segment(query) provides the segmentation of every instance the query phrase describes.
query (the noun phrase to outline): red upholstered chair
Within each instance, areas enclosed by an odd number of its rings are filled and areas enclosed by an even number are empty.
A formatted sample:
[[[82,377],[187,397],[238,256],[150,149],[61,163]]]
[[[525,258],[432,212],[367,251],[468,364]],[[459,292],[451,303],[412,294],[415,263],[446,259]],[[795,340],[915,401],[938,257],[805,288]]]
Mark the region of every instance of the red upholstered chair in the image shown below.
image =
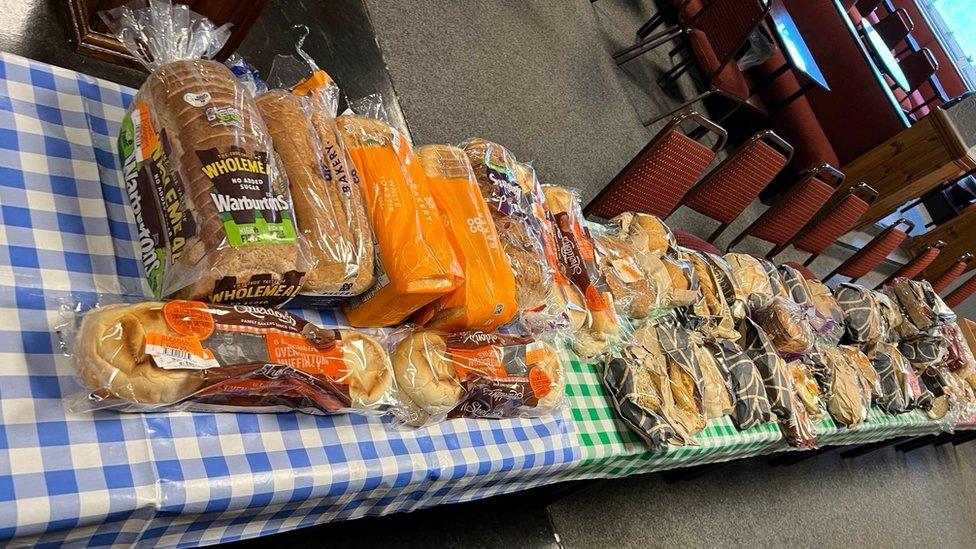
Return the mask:
[[[882,0],[857,0],[854,7],[859,13],[863,18],[867,16],[878,8]]]
[[[873,270],[893,251],[907,239],[909,234],[915,227],[914,223],[904,218],[900,218],[881,232],[823,279],[827,281],[837,274],[848,277],[850,281],[854,282]],[[899,225],[904,225],[906,230],[898,229]]]
[[[766,258],[771,258],[784,249],[790,241],[830,199],[836,190],[844,180],[844,174],[832,166],[824,164],[804,174],[781,199],[762,214],[729,244],[730,250],[746,236],[751,236],[776,244]]]
[[[933,288],[937,293],[941,293],[950,285],[967,269],[968,265],[974,258],[973,253],[966,253],[959,257],[957,261],[931,282]]]
[[[673,211],[690,188],[698,181],[727,139],[725,130],[697,113],[692,112],[677,116],[654,137],[628,164],[585,208],[585,214],[608,219],[627,211],[648,213],[664,218]],[[681,128],[683,123],[692,125],[716,136],[716,143],[711,147],[688,136]]]
[[[638,29],[637,35],[640,39],[644,39],[651,35],[654,31],[664,23],[666,11],[676,11],[681,22],[686,23],[693,19],[706,4],[706,0],[672,0],[667,4]]]
[[[954,308],[966,301],[976,290],[976,275],[974,275],[947,295],[944,302],[950,307]]]
[[[797,262],[790,261],[783,264],[791,267],[795,269],[807,280],[819,280],[815,273],[808,267],[801,264]]]
[[[897,10],[881,19],[873,26],[886,45],[891,49],[900,49],[899,46],[914,28],[914,23],[908,13],[905,9],[897,9]]]
[[[685,196],[682,203],[692,209],[713,219],[717,220],[722,224],[708,237],[707,242],[713,242],[745,209],[774,178],[792,158],[793,150],[791,146],[769,129],[756,134],[712,170]]]
[[[915,279],[939,256],[942,250],[947,244],[943,241],[939,240],[923,249],[918,255],[900,268],[874,289],[876,289],[886,286],[893,282],[897,278],[902,278]]]
[[[932,51],[928,48],[923,48],[922,50],[907,56],[900,60],[899,64],[909,85],[909,89],[903,90],[909,93],[917,89],[926,82],[939,69],[939,64]]]
[[[637,44],[614,55],[615,62],[620,65],[675,39],[686,38],[707,87],[705,91],[679,105],[672,110],[646,122],[645,125],[650,125],[713,95],[720,95],[734,102],[733,113],[740,105],[747,105],[765,116],[765,111],[758,99],[752,97],[748,80],[734,61],[734,57],[769,12],[770,7],[765,0],[711,0],[679,29],[665,31],[648,37]],[[659,82],[669,78],[675,78],[684,72],[692,61],[687,59],[673,67],[660,78]],[[721,117],[719,121],[730,114],[730,112]]]
[[[873,201],[877,199],[879,193],[863,182],[858,184],[842,195],[833,199],[818,212],[805,227],[800,230],[790,243],[797,249],[812,254],[803,264],[808,266],[824,251],[836,242],[842,235],[851,230]]]
[[[673,233],[679,246],[702,252],[711,253],[717,255],[722,255],[722,252],[713,244],[689,232],[674,229]]]

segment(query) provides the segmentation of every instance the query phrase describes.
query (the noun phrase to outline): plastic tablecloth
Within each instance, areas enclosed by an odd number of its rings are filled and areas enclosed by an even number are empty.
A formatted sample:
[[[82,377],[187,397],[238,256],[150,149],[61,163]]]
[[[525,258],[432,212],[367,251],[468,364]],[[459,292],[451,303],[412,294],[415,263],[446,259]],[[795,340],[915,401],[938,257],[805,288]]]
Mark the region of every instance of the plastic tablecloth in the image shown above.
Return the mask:
[[[7,54],[0,54],[0,439],[0,541],[105,544],[195,545],[240,539],[330,521],[390,513],[519,490],[550,481],[580,460],[569,412],[541,420],[461,420],[412,431],[397,430],[379,418],[354,416],[322,417],[299,414],[67,413],[62,398],[80,390],[69,359],[59,349],[58,325],[61,300],[95,301],[102,294],[147,295],[133,240],[134,230],[114,153],[115,135],[133,90],[70,71]],[[329,313],[303,312],[311,321],[332,322]]]
[[[103,80],[0,52],[0,542],[102,545],[143,543],[172,547],[232,541],[333,521],[384,514],[505,493],[563,480],[609,477],[754,456],[788,449],[774,423],[739,433],[727,417],[711,421],[694,446],[650,453],[615,415],[601,384],[598,366],[579,360],[568,348],[560,352],[566,372],[568,409],[550,418],[535,420],[456,420],[420,430],[398,430],[381,418],[356,416],[323,417],[300,414],[68,413],[63,399],[81,390],[69,358],[61,350],[59,307],[67,302],[95,302],[106,296],[149,296],[137,255],[134,226],[117,164],[114,136],[134,91]],[[933,432],[939,427],[919,414],[891,418],[875,410],[870,421],[858,429],[842,430],[826,419],[821,427],[822,444],[853,444],[899,435]],[[341,322],[328,311],[302,311],[309,320],[326,324]]]

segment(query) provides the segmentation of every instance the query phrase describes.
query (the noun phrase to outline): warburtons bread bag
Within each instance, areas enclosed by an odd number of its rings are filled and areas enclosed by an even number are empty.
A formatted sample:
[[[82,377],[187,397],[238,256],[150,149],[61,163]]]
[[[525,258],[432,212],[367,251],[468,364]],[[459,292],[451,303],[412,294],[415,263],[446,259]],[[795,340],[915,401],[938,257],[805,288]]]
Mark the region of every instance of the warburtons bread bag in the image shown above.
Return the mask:
[[[242,302],[277,306],[297,294],[309,264],[306,251],[297,229],[288,180],[274,151],[271,138],[253,100],[225,66],[207,59],[219,50],[228,34],[183,5],[155,2],[101,12],[104,20],[131,52],[152,71],[135,96],[120,130],[119,149],[125,182],[138,228],[144,266],[155,294],[227,303]],[[172,39],[182,32],[184,40]]]
[[[374,234],[379,258],[377,280],[372,288],[344,305],[346,316],[352,326],[389,326],[401,323],[417,310],[456,289],[463,280],[462,271],[428,185],[425,172],[406,135],[378,118],[351,115],[338,117],[337,123],[346,149],[357,168]]]
[[[453,331],[460,330],[480,330],[491,331],[509,322],[517,313],[515,277],[506,256],[487,205],[480,192],[468,158],[460,148],[446,145],[428,145],[417,148],[417,152],[427,176],[428,185],[464,274],[464,280],[457,289],[441,297],[421,310],[416,320],[427,327]]]
[[[268,128],[288,178],[299,230],[309,242],[314,264],[308,271],[302,287],[302,294],[323,298],[339,298],[357,295],[369,288],[374,280],[372,238],[357,178],[351,173],[344,149],[340,148],[328,120],[320,121],[325,127],[321,133],[313,122],[313,103],[308,98],[281,90],[272,90],[257,97],[256,102]],[[328,113],[317,113],[319,117],[328,118]],[[324,300],[317,305],[326,305]]]

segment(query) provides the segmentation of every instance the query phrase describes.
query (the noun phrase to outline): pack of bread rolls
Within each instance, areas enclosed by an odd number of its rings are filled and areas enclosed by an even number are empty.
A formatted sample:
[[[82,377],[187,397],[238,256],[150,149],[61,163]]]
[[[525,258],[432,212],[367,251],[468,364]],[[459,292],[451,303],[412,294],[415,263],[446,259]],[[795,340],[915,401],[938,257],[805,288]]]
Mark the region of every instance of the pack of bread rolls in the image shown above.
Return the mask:
[[[578,196],[567,188],[545,184],[543,188],[550,208],[554,215],[556,239],[562,274],[575,285],[583,295],[588,313],[585,325],[574,335],[573,344],[575,351],[584,357],[595,357],[608,351],[620,340],[620,330],[611,294],[605,280],[601,275],[596,259],[595,245],[585,224]]]
[[[354,296],[366,290],[373,283],[373,259],[372,240],[358,183],[349,169],[344,150],[338,147],[333,134],[327,143],[319,138],[320,133],[312,123],[312,104],[307,98],[282,90],[273,90],[257,97],[256,103],[267,126],[288,178],[299,230],[308,242],[314,264],[307,273],[302,288],[302,294],[325,298]],[[319,301],[316,305],[323,306],[327,302]]]
[[[375,238],[379,259],[376,284],[367,291],[344,304],[343,309],[352,326],[390,326],[401,323],[417,310],[456,289],[463,279],[459,263],[427,183],[426,174],[406,135],[379,119],[356,115],[340,116],[337,122],[346,149],[357,168]]]
[[[661,256],[677,249],[677,241],[670,229],[661,219],[650,214],[629,212],[625,212],[610,220],[610,224],[619,227],[620,235],[639,250],[644,251],[656,256]]]
[[[652,315],[655,311],[660,309],[659,301],[666,288],[661,288],[658,284],[659,279],[647,274],[639,259],[640,253],[636,248],[618,236],[610,234],[604,234],[595,237],[594,241],[596,246],[598,262],[603,276],[607,282],[613,296],[615,306],[623,313],[632,318],[641,319]]]
[[[550,344],[530,336],[518,336],[476,331],[448,332],[408,328],[394,338],[401,337],[392,350],[393,371],[400,391],[414,407],[414,415],[406,419],[410,424],[419,425],[446,418],[468,417],[473,418],[503,418],[544,415],[552,412],[561,401],[563,393],[564,373],[555,350]]]
[[[101,14],[112,31],[152,71],[131,102],[120,131],[119,148],[126,184],[134,210],[139,213],[140,240],[146,237],[142,257],[155,295],[207,300],[217,303],[244,302],[279,306],[297,293],[309,264],[296,223],[287,179],[274,152],[271,138],[252,98],[223,64],[206,59],[219,50],[227,34],[183,5],[154,3],[138,8],[120,7]],[[169,19],[180,29],[152,23]],[[172,33],[185,33],[186,40],[171,40]]]
[[[242,305],[228,306],[191,301],[177,301],[106,305],[85,313],[74,336],[73,359],[83,384],[89,390],[75,408],[135,411],[187,410],[206,411],[275,412],[293,410],[316,414],[355,412],[384,412],[398,405],[393,384],[393,373],[385,348],[379,339],[353,330],[322,328],[286,311]]]
[[[521,311],[520,324],[531,333],[564,332],[577,332],[586,321],[586,310],[582,293],[561,273],[555,231],[555,219],[534,169],[527,163],[517,161],[515,171],[517,183],[532,202],[532,209],[538,223],[545,258],[553,277],[553,285],[545,306]]]
[[[427,176],[428,185],[462,269],[464,279],[457,289],[439,298],[419,311],[415,320],[428,327],[445,330],[482,330],[491,331],[509,322],[517,313],[515,277],[506,257],[488,207],[481,195],[468,158],[460,148],[446,145],[428,145],[417,148],[418,156]]]
[[[515,157],[506,149],[500,145],[481,139],[473,138],[462,143],[461,147],[470,159],[481,192],[488,205],[512,269],[516,276],[517,301],[520,311],[531,311],[545,308],[552,291],[553,277],[545,256],[541,224],[534,210],[531,194],[524,191],[517,178]]]

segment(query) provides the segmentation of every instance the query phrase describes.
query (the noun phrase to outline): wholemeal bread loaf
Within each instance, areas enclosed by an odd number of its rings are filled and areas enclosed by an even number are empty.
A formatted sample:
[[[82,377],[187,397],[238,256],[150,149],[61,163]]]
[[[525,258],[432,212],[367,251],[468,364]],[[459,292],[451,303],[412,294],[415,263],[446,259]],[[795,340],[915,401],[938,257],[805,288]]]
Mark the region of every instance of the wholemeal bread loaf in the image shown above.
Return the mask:
[[[385,122],[361,116],[342,116],[336,121],[345,146],[358,171],[375,237],[382,270],[378,275],[377,283],[368,291],[345,304],[344,310],[350,323],[355,326],[388,326],[400,323],[417,310],[458,287],[462,280],[461,269],[429,189],[424,170],[405,135]]]
[[[307,263],[296,230],[287,181],[273,150],[270,138],[253,100],[224,65],[208,60],[187,60],[165,63],[152,72],[135,97],[123,126],[121,142],[132,142],[122,147],[124,164],[138,163],[138,176],[155,181],[157,207],[162,214],[167,250],[167,266],[156,294],[224,302],[281,303],[297,293]],[[140,209],[148,208],[147,197],[143,197]]]
[[[322,143],[311,119],[312,108],[309,99],[281,90],[273,90],[258,97],[256,102],[269,131],[288,178],[299,230],[309,243],[314,265],[307,274],[302,288],[302,292],[327,296],[352,296],[365,291],[373,279],[373,258],[370,235],[361,195],[346,166],[344,150],[338,148],[333,134],[326,129],[331,142]]]
[[[417,153],[428,179],[428,185],[463,270],[464,280],[457,289],[431,303],[419,312],[417,320],[428,327],[446,330],[492,330],[509,322],[517,312],[515,277],[498,236],[489,209],[478,188],[469,160],[461,149],[445,145],[429,145],[418,148]]]
[[[187,409],[208,411],[221,406],[250,411],[273,411],[295,409],[320,413],[378,409],[393,405],[391,367],[383,346],[375,338],[350,330],[328,330],[313,325],[289,313],[258,307],[207,305],[199,302],[177,300],[168,302],[152,302],[103,306],[86,314],[75,339],[74,362],[83,381],[102,405],[131,410]]]

